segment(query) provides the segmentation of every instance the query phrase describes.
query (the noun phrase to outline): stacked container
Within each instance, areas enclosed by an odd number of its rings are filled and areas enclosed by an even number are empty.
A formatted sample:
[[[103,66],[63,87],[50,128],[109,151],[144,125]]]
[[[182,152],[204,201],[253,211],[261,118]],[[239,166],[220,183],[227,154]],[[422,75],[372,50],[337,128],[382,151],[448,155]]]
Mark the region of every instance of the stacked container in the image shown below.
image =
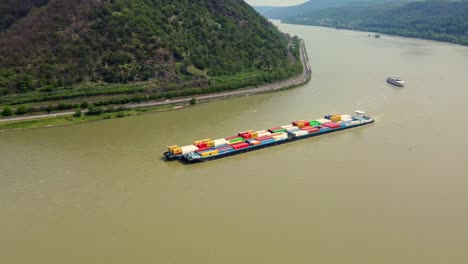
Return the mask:
[[[280,127],[276,127],[268,129],[269,132],[273,133],[286,132],[287,130],[287,129]]]
[[[295,131],[290,133],[292,134],[296,137],[299,137],[304,136],[308,134],[308,131],[304,130],[298,130],[300,131]]]
[[[234,149],[230,146],[222,146],[218,148],[217,149],[219,153],[220,154],[229,153],[227,152],[232,152]]]
[[[341,115],[334,115],[329,118],[332,122],[336,122],[341,121]]]
[[[247,143],[252,146],[259,145],[260,143],[260,141],[253,139],[248,139],[250,140],[246,140],[246,144]]]
[[[288,129],[294,127],[292,124],[287,125],[281,126],[281,128]]]
[[[237,150],[249,147],[249,144],[244,142],[240,143],[232,144],[231,147],[235,150]]]
[[[288,139],[288,137],[287,133],[282,132],[278,133],[272,134],[272,138],[276,141],[280,141]]]
[[[353,118],[349,115],[341,115],[341,120],[344,121],[351,121],[352,119]]]
[[[185,146],[181,147],[182,153],[183,154],[185,154],[193,152],[199,150],[199,148],[193,145],[187,145],[189,146]]]
[[[338,128],[341,127],[340,124],[338,124],[334,122],[330,122],[330,123],[323,124],[323,126],[328,127],[332,129]]]
[[[323,125],[323,124],[331,122],[329,119],[322,118],[324,119],[319,119],[313,120],[316,122],[321,124],[319,125]]]
[[[219,154],[219,150],[217,149],[209,149],[202,151],[198,150],[197,153],[199,153],[203,158],[212,156],[217,155]]]
[[[292,132],[301,130],[300,129],[300,128],[295,126],[291,126],[293,127],[287,128],[287,132]]]
[[[271,132],[269,132],[265,130],[260,130],[262,131],[257,131],[252,133],[252,138],[255,138],[253,139],[257,138],[271,135]]]
[[[305,120],[300,120],[292,122],[292,125],[296,126],[300,128],[301,128],[305,126],[309,126],[310,124],[310,122]]]
[[[321,123],[315,120],[311,120],[310,122],[310,126],[315,127],[317,127],[321,125]]]
[[[320,131],[319,130],[319,128],[315,127],[309,127],[311,126],[307,127],[305,130],[304,128],[301,130],[306,131],[310,134],[313,133]]]

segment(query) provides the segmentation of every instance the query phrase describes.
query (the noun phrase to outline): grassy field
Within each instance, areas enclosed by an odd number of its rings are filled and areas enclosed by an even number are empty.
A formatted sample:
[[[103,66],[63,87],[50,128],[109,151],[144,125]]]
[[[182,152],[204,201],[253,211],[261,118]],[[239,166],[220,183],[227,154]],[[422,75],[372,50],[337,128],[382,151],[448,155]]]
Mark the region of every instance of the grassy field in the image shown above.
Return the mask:
[[[162,105],[164,106],[159,106],[126,110],[117,112],[109,113],[104,113],[98,116],[92,115],[83,115],[80,117],[75,117],[72,115],[53,117],[44,118],[29,120],[25,120],[6,122],[0,122],[0,131],[12,130],[37,128],[57,126],[64,125],[68,125],[93,121],[110,119],[115,118],[120,118],[152,112],[165,111],[169,110],[176,109],[183,107],[182,105]]]

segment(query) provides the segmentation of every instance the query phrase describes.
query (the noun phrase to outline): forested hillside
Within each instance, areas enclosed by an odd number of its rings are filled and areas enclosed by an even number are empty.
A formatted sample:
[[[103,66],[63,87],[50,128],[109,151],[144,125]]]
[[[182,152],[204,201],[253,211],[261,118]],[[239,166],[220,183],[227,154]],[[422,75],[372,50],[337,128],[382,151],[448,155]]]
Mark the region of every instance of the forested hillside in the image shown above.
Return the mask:
[[[265,80],[284,78],[293,74],[297,67],[293,69],[287,58],[287,38],[242,0],[48,0],[36,0],[22,1],[4,0],[1,5],[0,60],[0,94],[50,92],[64,89],[72,91],[77,84],[91,84],[114,83],[119,84],[144,83],[170,90],[180,84],[188,83],[192,86],[203,86],[213,84],[212,80],[224,76],[240,75],[250,73],[261,73]]]
[[[316,25],[384,33],[389,34],[443,41],[466,45],[468,45],[468,1],[436,0],[429,1],[421,1],[406,3],[392,3],[364,5],[360,4],[355,4],[346,6],[310,11],[302,15],[291,16],[283,19],[284,22],[290,23]]]

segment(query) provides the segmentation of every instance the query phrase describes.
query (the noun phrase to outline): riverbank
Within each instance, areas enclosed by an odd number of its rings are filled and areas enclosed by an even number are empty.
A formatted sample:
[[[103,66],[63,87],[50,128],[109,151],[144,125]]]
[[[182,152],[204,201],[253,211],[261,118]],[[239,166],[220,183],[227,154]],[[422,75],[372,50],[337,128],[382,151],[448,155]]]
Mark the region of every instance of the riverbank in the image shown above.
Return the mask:
[[[295,77],[276,83],[270,83],[253,87],[248,87],[232,91],[226,92],[205,94],[196,96],[175,98],[171,100],[157,101],[150,101],[142,103],[115,105],[111,106],[114,108],[123,107],[125,110],[108,113],[100,115],[87,115],[88,110],[83,110],[83,114],[79,117],[73,117],[75,111],[66,111],[54,113],[0,119],[0,131],[37,128],[80,123],[108,119],[118,117],[122,117],[151,112],[172,110],[182,108],[191,104],[207,102],[213,100],[225,99],[233,97],[257,94],[293,88],[299,86],[303,85],[309,81],[311,76],[311,70],[307,53],[302,39],[300,42],[300,55],[302,67],[302,73]]]

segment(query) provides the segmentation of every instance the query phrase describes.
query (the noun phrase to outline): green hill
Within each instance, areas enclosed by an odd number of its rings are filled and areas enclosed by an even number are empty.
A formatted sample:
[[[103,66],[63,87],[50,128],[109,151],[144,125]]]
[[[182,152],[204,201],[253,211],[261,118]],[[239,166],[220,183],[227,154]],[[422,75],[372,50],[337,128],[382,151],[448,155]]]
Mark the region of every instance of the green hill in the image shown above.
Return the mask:
[[[448,0],[408,1],[388,0],[368,1],[352,0],[345,5],[326,8],[309,8],[322,0],[311,0],[308,8],[290,13],[282,13],[281,19],[286,23],[314,25],[357,30],[378,32],[388,34],[436,40],[455,43],[457,44],[468,45],[468,0]],[[346,0],[337,0],[330,3],[344,3]]]
[[[142,92],[158,93],[194,87],[217,86],[234,75],[238,81],[244,75],[248,79],[226,87],[230,89],[247,84],[251,84],[289,77],[299,69],[290,64],[287,55],[287,38],[242,0],[101,0],[36,0],[22,1],[4,0],[0,6],[1,15],[0,42],[0,94],[4,102],[9,102],[12,94],[25,93],[36,101],[49,98],[67,98],[76,95]],[[111,86],[107,84],[125,84],[126,86]]]

